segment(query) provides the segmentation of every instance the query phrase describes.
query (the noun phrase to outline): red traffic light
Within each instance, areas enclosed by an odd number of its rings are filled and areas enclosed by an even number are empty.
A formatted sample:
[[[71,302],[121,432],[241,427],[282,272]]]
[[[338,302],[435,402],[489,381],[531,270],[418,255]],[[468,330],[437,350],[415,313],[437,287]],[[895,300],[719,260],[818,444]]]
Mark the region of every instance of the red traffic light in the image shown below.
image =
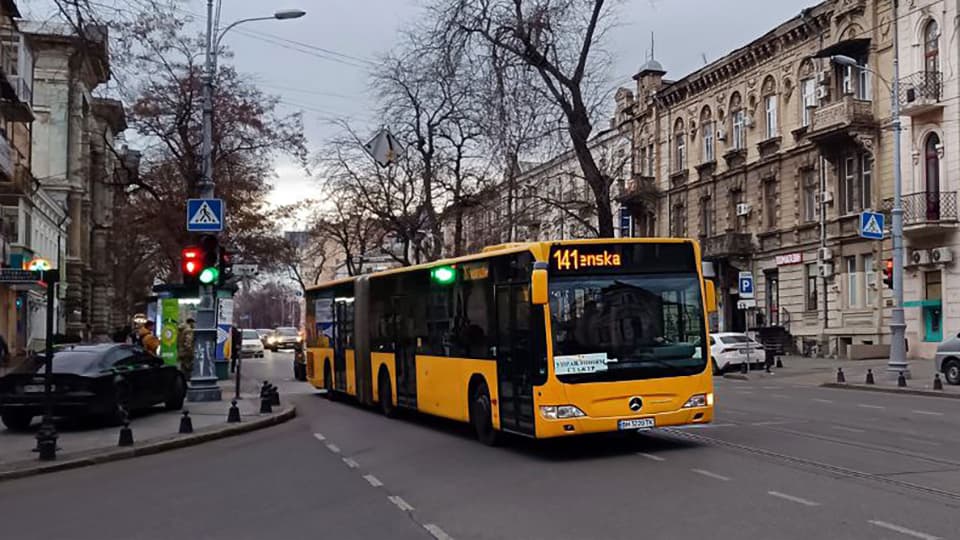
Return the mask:
[[[889,288],[893,288],[893,279],[894,267],[892,258],[885,261],[885,266],[883,270],[883,281],[885,285]]]
[[[202,268],[202,252],[199,248],[193,247],[187,247],[182,250],[181,255],[182,269],[184,276],[197,276]]]

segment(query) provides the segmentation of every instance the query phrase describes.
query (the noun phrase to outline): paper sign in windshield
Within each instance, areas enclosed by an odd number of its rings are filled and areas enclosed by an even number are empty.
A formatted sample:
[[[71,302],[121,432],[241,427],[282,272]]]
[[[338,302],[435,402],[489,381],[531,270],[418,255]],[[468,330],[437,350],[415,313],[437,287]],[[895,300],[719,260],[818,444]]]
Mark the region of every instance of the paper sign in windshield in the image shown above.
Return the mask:
[[[607,363],[615,360],[609,360],[606,353],[592,353],[586,354],[558,356],[554,356],[555,372],[556,375],[584,374],[605,371],[608,369]]]

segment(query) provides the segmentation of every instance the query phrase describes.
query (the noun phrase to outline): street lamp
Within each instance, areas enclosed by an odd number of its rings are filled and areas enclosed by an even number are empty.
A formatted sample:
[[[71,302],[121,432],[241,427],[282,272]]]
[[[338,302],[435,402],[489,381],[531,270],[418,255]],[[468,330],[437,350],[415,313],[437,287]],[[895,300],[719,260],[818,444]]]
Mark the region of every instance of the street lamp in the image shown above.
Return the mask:
[[[903,271],[904,267],[902,185],[901,160],[901,143],[902,125],[900,120],[898,32],[897,15],[893,14],[893,35],[894,51],[892,84],[887,84],[890,90],[892,122],[894,134],[894,195],[891,226],[893,247],[893,278],[894,304],[891,314],[890,330],[891,334],[890,356],[887,367],[888,376],[896,378],[902,373],[906,379],[910,377],[909,365],[906,359],[906,346],[905,335],[906,325],[903,306]],[[837,65],[860,69],[871,72],[883,81],[881,76],[866,66],[861,65],[853,58],[843,55],[835,55],[830,58],[831,62]]]
[[[205,46],[205,70],[203,84],[202,133],[202,170],[198,196],[203,199],[214,199],[214,187],[212,149],[213,89],[216,72],[216,57],[220,42],[229,30],[243,23],[262,20],[284,20],[300,18],[305,15],[305,11],[292,9],[276,11],[272,16],[248,18],[235,21],[214,36],[214,0],[207,0],[207,22]],[[221,393],[211,363],[217,340],[217,326],[215,284],[201,286],[197,316],[195,364],[188,391],[188,400],[193,401],[217,401],[221,399]]]

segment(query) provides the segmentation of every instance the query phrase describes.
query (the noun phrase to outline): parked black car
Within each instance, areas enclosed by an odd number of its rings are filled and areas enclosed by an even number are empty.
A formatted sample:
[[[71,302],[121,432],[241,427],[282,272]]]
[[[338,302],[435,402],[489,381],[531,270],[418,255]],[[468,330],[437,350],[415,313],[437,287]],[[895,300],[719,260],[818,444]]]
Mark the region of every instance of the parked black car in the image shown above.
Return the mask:
[[[186,380],[175,366],[167,365],[137,346],[110,343],[112,344],[67,346],[55,353],[53,360],[53,377],[54,415],[58,417],[98,416],[113,420],[119,418],[121,407],[131,411],[148,408],[161,403],[169,410],[181,410],[186,393]],[[43,357],[28,362],[15,371],[0,378],[0,419],[11,430],[26,430],[34,417],[44,414],[44,392]]]

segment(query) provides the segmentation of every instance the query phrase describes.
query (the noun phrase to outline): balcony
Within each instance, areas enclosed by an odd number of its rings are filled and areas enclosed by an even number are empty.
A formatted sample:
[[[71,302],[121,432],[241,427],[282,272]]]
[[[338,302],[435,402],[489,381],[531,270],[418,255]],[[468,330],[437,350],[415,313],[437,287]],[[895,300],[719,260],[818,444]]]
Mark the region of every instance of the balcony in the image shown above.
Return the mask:
[[[704,239],[702,243],[703,257],[708,258],[719,258],[740,257],[749,256],[754,252],[754,248],[751,234],[747,233],[728,232],[723,234]]]
[[[925,72],[912,73],[912,75],[900,79],[899,101],[902,114],[909,116],[916,116],[942,109],[943,105],[941,101],[943,86],[942,73],[938,71],[934,72]]]
[[[955,229],[958,223],[957,192],[921,192],[902,196],[904,233],[919,236]],[[884,213],[889,213],[893,207],[893,199],[885,199],[883,207]]]
[[[5,182],[12,181],[14,177],[14,157],[15,153],[10,144],[5,137],[0,137],[0,173],[3,177],[0,181]]]
[[[655,205],[660,195],[660,192],[656,185],[654,178],[649,176],[635,175],[625,182],[623,191],[617,199],[625,204],[634,206]]]
[[[876,120],[873,113],[873,102],[855,99],[852,95],[845,95],[840,100],[819,107],[814,111],[808,135],[809,139],[819,144],[832,146],[843,139],[855,139],[858,132],[872,136],[872,131],[876,126]]]

